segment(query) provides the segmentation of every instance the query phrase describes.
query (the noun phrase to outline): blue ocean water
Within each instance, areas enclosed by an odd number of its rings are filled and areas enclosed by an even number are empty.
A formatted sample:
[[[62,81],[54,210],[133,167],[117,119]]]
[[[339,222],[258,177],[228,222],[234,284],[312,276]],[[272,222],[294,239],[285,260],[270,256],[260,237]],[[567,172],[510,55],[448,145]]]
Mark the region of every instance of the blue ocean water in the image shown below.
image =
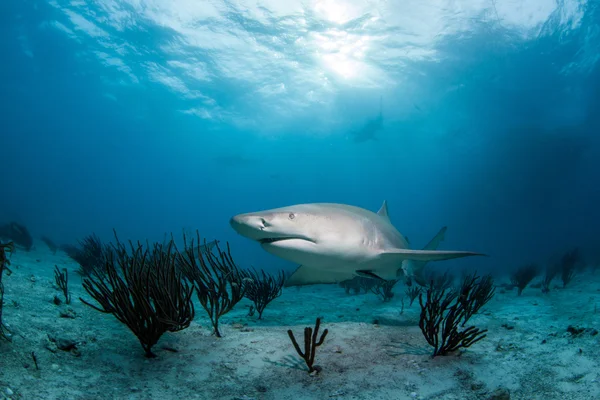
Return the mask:
[[[156,239],[185,227],[234,243],[235,250],[262,265],[278,262],[233,233],[227,222],[235,213],[307,202],[341,202],[376,210],[385,198],[403,233],[422,244],[442,225],[449,225],[448,245],[474,248],[495,255],[489,262],[499,266],[519,259],[535,259],[555,249],[577,245],[592,246],[600,194],[595,165],[598,153],[598,13],[596,2],[475,2],[461,5],[413,2],[402,4],[324,1],[312,3],[97,1],[7,1],[2,4],[2,170],[2,213],[5,219],[19,219],[37,233],[51,234],[59,241],[68,241],[93,232],[110,239],[114,227],[125,237]],[[356,143],[352,136],[379,115],[381,98],[383,122],[368,140]]]
[[[73,243],[92,232],[105,241],[113,240],[113,228],[123,239],[161,241],[166,233],[199,232],[203,237],[229,243],[233,257],[243,267],[293,271],[297,265],[271,255],[233,230],[228,221],[236,214],[297,204],[325,202],[349,204],[376,211],[386,199],[392,223],[418,247],[425,245],[442,226],[449,226],[443,249],[478,251],[490,257],[445,262],[443,268],[458,265],[495,273],[533,262],[542,263],[578,246],[590,264],[600,261],[598,226],[600,219],[600,3],[594,0],[376,1],[342,0],[279,1],[99,0],[5,0],[0,3],[0,223],[15,221],[28,227],[39,250],[44,234],[58,243]]]

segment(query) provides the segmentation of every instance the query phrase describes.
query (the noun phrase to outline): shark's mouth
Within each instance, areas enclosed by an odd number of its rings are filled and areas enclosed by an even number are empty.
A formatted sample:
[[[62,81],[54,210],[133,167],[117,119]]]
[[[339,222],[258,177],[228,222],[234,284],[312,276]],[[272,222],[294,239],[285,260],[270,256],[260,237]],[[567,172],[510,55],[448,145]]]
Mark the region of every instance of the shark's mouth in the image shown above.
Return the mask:
[[[271,244],[277,242],[288,240],[302,240],[306,241],[313,242],[312,240],[302,237],[277,237],[275,238],[266,238],[260,239],[258,240],[260,244]]]

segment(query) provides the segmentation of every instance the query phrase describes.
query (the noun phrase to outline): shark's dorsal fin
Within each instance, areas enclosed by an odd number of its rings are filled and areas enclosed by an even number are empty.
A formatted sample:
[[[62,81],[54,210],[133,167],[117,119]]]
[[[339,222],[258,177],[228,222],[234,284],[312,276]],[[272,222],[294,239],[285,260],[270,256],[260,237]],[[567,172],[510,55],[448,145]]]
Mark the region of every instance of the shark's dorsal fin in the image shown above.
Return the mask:
[[[406,268],[409,264],[411,266],[409,273],[417,282],[424,282],[423,274],[428,261],[418,261],[412,260],[407,264],[403,264]],[[448,227],[444,226],[438,232],[435,236],[422,250],[429,251],[436,251],[441,241],[443,241],[447,228]]]
[[[436,235],[423,249],[424,250],[437,250],[438,247],[440,242],[444,240],[444,236],[447,229],[446,225],[440,229],[440,230]]]
[[[381,207],[377,213],[380,216],[386,218],[389,222],[389,216],[387,202],[385,199]]]

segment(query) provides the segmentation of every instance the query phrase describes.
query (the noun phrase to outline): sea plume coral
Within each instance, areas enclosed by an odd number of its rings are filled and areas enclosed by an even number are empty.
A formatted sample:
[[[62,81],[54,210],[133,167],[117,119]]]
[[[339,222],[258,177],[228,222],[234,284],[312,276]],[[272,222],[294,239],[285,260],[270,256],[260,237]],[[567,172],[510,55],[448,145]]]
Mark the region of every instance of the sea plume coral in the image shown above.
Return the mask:
[[[426,291],[425,302],[422,294],[418,295],[421,308],[419,326],[426,340],[434,349],[432,356],[445,355],[460,348],[466,348],[486,337],[486,329],[482,330],[474,326],[464,328],[469,319],[494,296],[493,278],[489,275],[481,278],[473,274],[465,277],[460,288],[456,290],[436,287],[433,281]]]
[[[184,276],[191,282],[195,289],[200,303],[207,313],[211,321],[216,337],[222,337],[219,328],[219,319],[233,308],[244,296],[244,275],[240,270],[231,257],[230,249],[228,243],[226,252],[222,251],[216,242],[213,250],[208,250],[208,245],[200,246],[200,237],[197,232],[197,239],[188,241],[184,234],[184,251],[178,254],[178,259],[177,263]]]
[[[186,281],[176,265],[177,252],[171,240],[166,245],[154,243],[153,247],[130,243],[129,248],[117,240],[112,251],[106,253],[105,267],[101,270],[93,269],[83,280],[83,288],[99,303],[98,307],[80,298],[86,305],[104,313],[111,313],[134,333],[145,351],[146,357],[155,357],[152,348],[166,331],[175,332],[188,327],[195,316],[192,300],[193,287]]]
[[[285,279],[285,275],[283,271],[281,271],[276,275],[267,274],[263,269],[259,272],[254,269],[244,271],[245,292],[244,296],[253,302],[255,308],[259,315],[257,319],[262,319],[262,315],[264,310],[269,303],[282,294],[282,289]]]
[[[98,237],[94,234],[85,237],[81,240],[78,241],[78,246],[68,245],[63,245],[61,248],[70,258],[79,264],[78,274],[85,277],[90,275],[93,273],[103,273],[106,265],[106,259],[108,255],[112,250],[111,246],[104,245]]]

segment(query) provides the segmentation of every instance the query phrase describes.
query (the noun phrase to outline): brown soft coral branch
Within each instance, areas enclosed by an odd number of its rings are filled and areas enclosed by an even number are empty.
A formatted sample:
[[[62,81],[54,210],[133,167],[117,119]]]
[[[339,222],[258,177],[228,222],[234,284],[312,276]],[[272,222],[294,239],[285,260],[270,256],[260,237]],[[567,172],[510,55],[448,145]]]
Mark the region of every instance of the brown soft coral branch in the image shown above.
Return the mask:
[[[314,330],[310,327],[306,327],[304,330],[304,340],[305,350],[303,353],[291,330],[288,330],[287,332],[297,353],[305,360],[309,373],[317,372],[317,373],[321,371],[321,367],[313,365],[314,363],[316,352],[316,348],[322,345],[328,333],[328,329],[324,330],[319,340],[317,340],[318,333],[320,326],[320,318],[317,318]]]
[[[0,243],[0,337],[10,341],[10,336],[5,332],[9,330],[3,325],[2,320],[2,310],[3,302],[4,288],[2,280],[3,273],[5,269],[8,271],[8,274],[12,273],[8,267],[10,261],[6,254],[8,252],[12,254],[14,250],[14,242],[9,242],[5,244]]]

